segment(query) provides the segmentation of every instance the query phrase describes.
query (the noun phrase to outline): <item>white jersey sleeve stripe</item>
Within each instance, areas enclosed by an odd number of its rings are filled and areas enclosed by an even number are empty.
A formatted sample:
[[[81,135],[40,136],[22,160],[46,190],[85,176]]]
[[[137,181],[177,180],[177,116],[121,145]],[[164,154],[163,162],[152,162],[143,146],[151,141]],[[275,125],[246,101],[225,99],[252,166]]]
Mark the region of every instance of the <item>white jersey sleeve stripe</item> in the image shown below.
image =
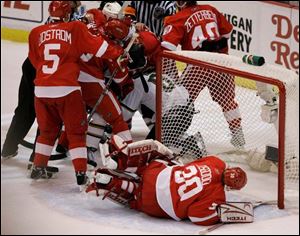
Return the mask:
[[[81,70],[78,78],[79,83],[80,82],[87,83],[98,83],[99,81],[99,79],[89,74],[82,71]]]
[[[178,221],[182,220],[176,216],[174,209],[173,204],[170,187],[170,183],[172,170],[172,167],[166,167],[158,176],[156,183],[156,194],[157,200],[159,205],[162,209],[165,212],[172,218],[177,221]]]
[[[105,41],[104,40],[98,51],[96,54],[96,57],[102,57],[106,51],[108,47],[108,43]]]
[[[110,98],[110,99],[114,105],[114,106],[120,116],[121,112],[122,112],[120,107],[117,101],[114,96],[111,92],[109,92],[107,93]]]

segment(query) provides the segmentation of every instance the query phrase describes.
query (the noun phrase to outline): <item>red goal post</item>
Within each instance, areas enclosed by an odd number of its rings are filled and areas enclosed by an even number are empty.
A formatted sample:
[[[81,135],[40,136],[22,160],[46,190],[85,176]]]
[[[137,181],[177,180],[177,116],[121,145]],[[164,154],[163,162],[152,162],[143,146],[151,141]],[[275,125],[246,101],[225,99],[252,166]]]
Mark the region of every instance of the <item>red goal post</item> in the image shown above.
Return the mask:
[[[156,72],[157,76],[156,81],[156,139],[168,146],[174,146],[171,141],[164,137],[169,133],[178,130],[181,124],[177,122],[169,122],[164,135],[164,120],[168,119],[166,113],[163,112],[163,89],[164,77],[174,80],[174,84],[183,84],[184,76],[189,75],[189,79],[193,81],[191,87],[187,89],[190,94],[197,86],[199,80],[210,77],[213,79],[219,76],[223,76],[225,81],[233,76],[236,82],[240,78],[245,78],[245,82],[240,85],[235,85],[242,88],[240,98],[237,102],[241,109],[245,105],[252,103],[252,99],[256,99],[260,108],[265,102],[260,97],[253,98],[253,90],[257,93],[253,87],[259,82],[275,88],[278,98],[278,125],[276,143],[278,150],[278,182],[277,186],[278,208],[284,209],[285,187],[286,182],[293,178],[292,182],[299,184],[299,149],[297,149],[297,134],[299,122],[299,117],[295,116],[298,108],[297,101],[297,96],[298,75],[294,72],[278,66],[274,66],[266,64],[260,67],[246,64],[242,62],[242,58],[221,54],[202,52],[182,51],[170,52],[165,50],[157,61]],[[261,141],[250,134],[253,129],[250,123],[252,118],[248,120],[247,110],[254,115],[256,121],[259,114],[246,107],[241,113],[242,125],[247,129],[249,122],[249,146],[246,132],[245,131],[246,148],[258,150],[260,146],[266,146],[269,142],[264,139]],[[209,127],[206,133],[205,126],[202,130],[199,124],[204,120],[209,123],[210,117],[203,117],[203,111],[201,117],[195,114],[190,123],[190,132],[195,131],[199,126],[199,131],[207,134],[207,139],[204,134],[204,142],[209,145],[214,132],[214,128]],[[292,172],[293,177],[287,176],[285,172],[288,165],[286,161],[291,159],[296,163]],[[183,73],[174,70],[174,63],[178,65],[178,62],[186,65]],[[200,92],[198,97],[194,99],[195,108],[198,103],[204,103],[211,98],[199,98],[202,92]],[[219,144],[223,147],[227,142],[227,136],[221,134]],[[208,150],[208,154],[215,154],[214,149],[219,147],[216,141],[212,141],[213,150]],[[274,128],[267,125],[267,129],[270,129],[270,139],[274,138]],[[220,118],[210,123],[226,123],[220,114]],[[264,121],[258,121],[260,123],[256,126],[263,129],[266,125]],[[248,80],[252,82],[250,88],[246,84]],[[245,95],[249,89],[250,96]],[[224,130],[229,128],[223,125]],[[184,113],[182,117],[187,118]],[[287,119],[288,115],[293,117]],[[294,124],[291,129],[291,122]],[[209,107],[209,104],[203,107]],[[183,120],[182,125],[186,122]],[[188,70],[192,71],[189,74]]]

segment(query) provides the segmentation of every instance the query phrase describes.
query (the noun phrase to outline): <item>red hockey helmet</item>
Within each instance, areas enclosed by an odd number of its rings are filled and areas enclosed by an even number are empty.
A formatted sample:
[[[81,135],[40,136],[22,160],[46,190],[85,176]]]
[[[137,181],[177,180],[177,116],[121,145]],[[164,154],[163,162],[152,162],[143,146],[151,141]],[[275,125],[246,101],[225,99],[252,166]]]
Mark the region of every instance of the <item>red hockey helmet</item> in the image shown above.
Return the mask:
[[[122,21],[118,19],[113,19],[109,21],[105,24],[105,29],[106,33],[110,38],[120,40],[124,40],[128,35],[130,30],[128,25]]]
[[[231,189],[239,190],[245,186],[247,182],[247,176],[245,172],[240,168],[239,167],[235,167],[233,168],[229,168],[225,169],[224,174],[224,184],[230,188]]]
[[[68,21],[70,15],[72,11],[71,5],[70,1],[52,1],[50,4],[48,9],[49,13],[50,16],[55,19],[61,20]]]
[[[97,28],[98,27],[104,27],[104,26],[106,22],[106,18],[102,12],[101,10],[95,9],[89,9],[86,13],[86,18],[87,16],[90,20],[95,22]]]

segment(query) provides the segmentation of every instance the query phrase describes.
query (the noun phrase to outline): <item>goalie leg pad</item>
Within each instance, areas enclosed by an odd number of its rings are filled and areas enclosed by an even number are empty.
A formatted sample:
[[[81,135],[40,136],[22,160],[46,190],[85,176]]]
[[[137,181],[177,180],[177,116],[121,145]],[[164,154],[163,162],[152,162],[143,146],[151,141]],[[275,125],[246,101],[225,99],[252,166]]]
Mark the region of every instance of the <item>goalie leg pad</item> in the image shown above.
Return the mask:
[[[271,106],[266,104],[261,106],[261,119],[265,122],[269,123],[273,123],[276,122],[278,115],[278,105],[276,104]]]
[[[277,103],[277,96],[273,89],[273,87],[274,86],[270,85],[260,82],[256,82],[257,92],[258,90],[257,94],[261,99],[265,101],[267,105],[273,105]]]
[[[265,159],[265,153],[261,153],[256,150],[252,150],[254,151],[250,151],[248,156],[246,160],[247,160],[248,165],[254,170],[262,172],[266,172],[270,171],[271,165],[272,167],[272,162],[268,160]]]

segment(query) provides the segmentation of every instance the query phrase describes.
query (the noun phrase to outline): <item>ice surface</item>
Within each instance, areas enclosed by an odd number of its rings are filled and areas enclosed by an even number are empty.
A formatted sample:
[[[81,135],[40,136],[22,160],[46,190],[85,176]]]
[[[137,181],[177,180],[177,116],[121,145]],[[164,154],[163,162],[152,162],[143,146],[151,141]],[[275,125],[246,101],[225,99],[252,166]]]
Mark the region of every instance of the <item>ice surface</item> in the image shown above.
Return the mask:
[[[27,177],[27,164],[31,151],[19,145],[19,155],[9,160],[1,160],[1,234],[70,234],[74,235],[91,234],[124,234],[128,235],[149,234],[170,234],[187,235],[196,234],[205,227],[197,226],[188,221],[178,222],[171,220],[154,218],[133,210],[125,208],[107,200],[102,200],[93,193],[86,194],[79,193],[70,158],[49,163],[58,167],[60,171],[55,179],[34,181]],[[223,226],[208,234],[237,235],[254,234],[252,235],[266,234],[277,235],[299,234],[299,211],[298,204],[299,192],[292,191],[288,194],[294,197],[287,210],[278,210],[276,206],[261,206],[255,210],[255,222],[250,224],[237,224]],[[27,55],[27,45],[1,40],[1,147],[3,144],[7,129],[17,102],[18,88],[21,76],[21,66]],[[248,167],[244,167],[248,174],[248,185],[243,191],[231,193],[227,196],[233,200],[276,200],[276,175],[272,173],[259,173],[250,171]],[[134,136],[143,137],[147,134],[147,129],[139,115],[134,117]],[[35,133],[35,125],[25,139],[32,141]],[[297,208],[292,207],[294,204]]]

